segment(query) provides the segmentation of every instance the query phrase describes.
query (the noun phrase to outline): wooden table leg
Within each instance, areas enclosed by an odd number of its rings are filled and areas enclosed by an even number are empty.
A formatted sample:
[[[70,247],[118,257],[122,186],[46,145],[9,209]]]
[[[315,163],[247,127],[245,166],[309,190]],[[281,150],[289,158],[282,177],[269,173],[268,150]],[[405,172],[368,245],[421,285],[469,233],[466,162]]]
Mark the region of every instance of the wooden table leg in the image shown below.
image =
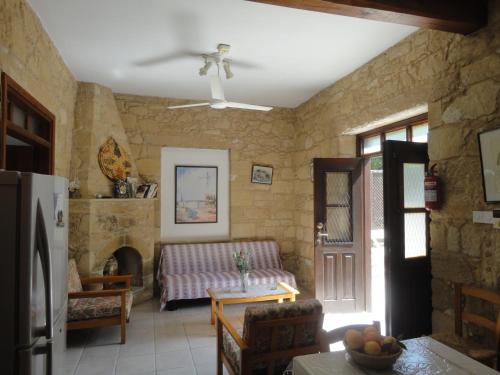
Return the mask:
[[[223,305],[222,301],[219,301],[218,306],[218,311],[221,316],[223,312]]]
[[[211,298],[211,324],[214,325],[215,323],[215,318],[216,304],[216,300],[213,298]]]

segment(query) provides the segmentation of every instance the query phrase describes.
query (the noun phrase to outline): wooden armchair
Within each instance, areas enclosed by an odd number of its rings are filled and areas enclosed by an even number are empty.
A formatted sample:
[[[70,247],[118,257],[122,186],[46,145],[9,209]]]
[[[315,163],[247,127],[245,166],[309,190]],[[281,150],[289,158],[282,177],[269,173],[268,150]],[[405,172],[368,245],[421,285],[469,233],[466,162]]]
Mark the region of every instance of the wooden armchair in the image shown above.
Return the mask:
[[[114,325],[121,325],[121,343],[124,344],[126,340],[126,323],[129,319],[133,298],[130,288],[131,279],[132,275],[111,276],[80,278],[78,272],[75,260],[71,259],[68,265],[68,303],[67,330],[72,330]],[[100,284],[108,284],[125,283],[125,288],[83,291],[83,285]]]
[[[337,328],[330,331],[321,330],[320,336],[321,352],[330,352],[330,345],[343,340],[346,332],[350,329],[359,330],[357,331],[362,331],[366,328],[372,326],[376,328],[380,332],[380,321],[373,321],[372,325],[366,324],[349,325]]]
[[[238,332],[221,313],[217,313],[217,375],[223,375],[223,364],[231,375],[249,375],[254,374],[281,375],[294,356],[316,353],[320,352],[320,339],[319,335],[323,322],[322,305],[316,300],[304,300],[306,301],[267,304],[247,307],[245,311],[243,332]]]
[[[496,313],[496,320],[494,321],[472,312],[466,311],[466,297],[470,297],[491,303],[496,306],[495,312],[500,305],[500,294],[488,290],[470,286],[466,286],[456,282],[454,286],[455,292],[454,302],[455,318],[455,330],[454,334],[448,333],[433,333],[431,337],[449,346],[478,361],[491,367],[498,368],[500,357],[500,313]],[[491,331],[494,335],[495,345],[494,350],[486,347],[473,338],[466,338],[463,334],[463,322],[467,322]]]

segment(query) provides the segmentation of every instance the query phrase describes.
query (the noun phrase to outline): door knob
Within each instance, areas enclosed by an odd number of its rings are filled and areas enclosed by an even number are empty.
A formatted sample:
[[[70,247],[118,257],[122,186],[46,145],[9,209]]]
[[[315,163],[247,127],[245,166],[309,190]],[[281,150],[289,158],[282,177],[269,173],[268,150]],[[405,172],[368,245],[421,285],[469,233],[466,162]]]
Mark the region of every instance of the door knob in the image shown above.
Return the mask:
[[[318,222],[316,226],[317,230],[316,234],[316,238],[317,244],[321,244],[322,242],[322,237],[328,237],[328,233],[326,233],[326,229],[323,223],[319,222]]]

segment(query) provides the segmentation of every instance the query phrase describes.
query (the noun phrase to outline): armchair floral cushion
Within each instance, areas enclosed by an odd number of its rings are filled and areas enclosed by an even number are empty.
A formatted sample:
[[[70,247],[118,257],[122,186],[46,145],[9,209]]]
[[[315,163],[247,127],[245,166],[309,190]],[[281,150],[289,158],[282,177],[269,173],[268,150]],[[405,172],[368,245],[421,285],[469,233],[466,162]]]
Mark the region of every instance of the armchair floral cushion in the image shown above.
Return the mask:
[[[121,296],[111,296],[109,297],[81,298],[68,300],[68,310],[67,321],[79,321],[83,320],[117,316],[121,314]],[[131,291],[126,292],[126,313],[127,319],[129,319],[133,300],[133,296]]]

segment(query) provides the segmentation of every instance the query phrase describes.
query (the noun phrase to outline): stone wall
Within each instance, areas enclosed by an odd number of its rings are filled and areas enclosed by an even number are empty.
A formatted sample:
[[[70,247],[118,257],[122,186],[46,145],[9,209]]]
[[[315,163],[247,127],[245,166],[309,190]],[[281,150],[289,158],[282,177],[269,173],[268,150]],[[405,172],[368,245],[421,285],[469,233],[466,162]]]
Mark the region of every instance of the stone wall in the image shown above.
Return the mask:
[[[132,156],[127,137],[124,131],[112,91],[108,88],[92,83],[79,82],[76,100],[75,117],[75,126],[73,132],[73,149],[71,163],[72,177],[76,175],[80,180],[82,198],[92,198],[96,193],[104,195],[112,195],[112,182],[101,171],[98,161],[98,152],[101,145],[107,141],[109,137],[113,137],[120,146],[129,154],[132,167],[132,176],[137,176],[137,170]]]
[[[0,0],[0,71],[5,72],[52,112],[56,116],[55,165],[55,174],[63,176],[69,176],[70,159],[72,144],[72,132],[74,120],[74,110],[77,85],[73,76],[67,67],[47,34],[44,30],[38,18],[26,1],[22,0]]]
[[[500,78],[500,6],[498,1],[490,1],[490,26],[468,37],[436,31],[418,31],[297,108],[296,152],[294,158],[296,173],[295,191],[297,206],[295,217],[296,230],[297,274],[301,283],[313,289],[313,185],[310,179],[310,162],[313,157],[345,157],[355,155],[355,137],[341,134],[370,122],[424,104],[429,105],[429,155],[432,163],[436,162],[445,186],[445,203],[442,210],[432,212],[431,232],[433,285],[434,330],[451,329],[452,303],[451,281],[460,281],[493,288],[500,287],[498,276],[500,269],[500,232],[482,224],[472,224],[472,210],[491,210],[494,206],[484,204],[476,132],[499,126],[500,114],[499,100]]]
[[[295,202],[293,191],[294,172],[292,160],[292,153],[294,145],[294,110],[276,108],[268,113],[242,110],[216,110],[208,108],[197,108],[177,110],[168,110],[166,106],[185,102],[153,97],[145,97],[116,94],[115,98],[139,173],[143,179],[160,183],[160,153],[163,146],[180,147],[230,149],[231,180],[230,185],[230,207],[231,235],[233,239],[252,238],[273,238],[279,242],[286,267],[291,270],[295,270],[294,253],[294,242],[295,232],[293,219]],[[250,184],[252,162],[274,165],[273,185]],[[160,200],[156,208],[156,238],[158,243],[160,236]]]

